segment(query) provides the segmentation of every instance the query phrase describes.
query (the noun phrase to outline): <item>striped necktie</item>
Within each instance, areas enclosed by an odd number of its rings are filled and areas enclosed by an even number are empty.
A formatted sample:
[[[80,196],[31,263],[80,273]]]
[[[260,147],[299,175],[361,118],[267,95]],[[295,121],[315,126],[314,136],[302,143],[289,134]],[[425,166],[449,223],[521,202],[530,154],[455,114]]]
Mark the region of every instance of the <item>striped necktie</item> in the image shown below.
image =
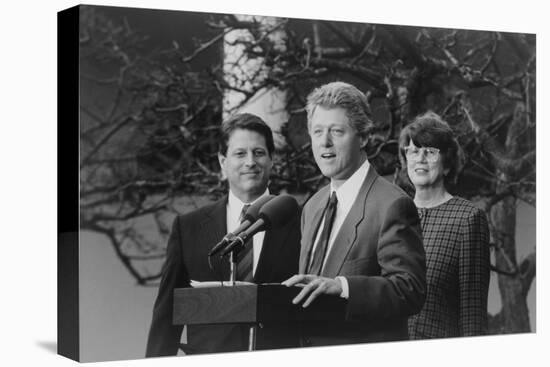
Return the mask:
[[[244,281],[253,282],[253,242],[252,237],[247,240],[244,247],[237,255],[237,280]],[[242,210],[240,215],[239,222],[242,222],[244,218],[246,212],[250,206],[250,204],[245,204]]]
[[[325,218],[324,223],[320,237],[316,247],[314,255],[309,267],[308,274],[320,275],[321,271],[327,251],[331,231],[335,216],[337,204],[337,198],[334,191],[331,195],[325,214]]]

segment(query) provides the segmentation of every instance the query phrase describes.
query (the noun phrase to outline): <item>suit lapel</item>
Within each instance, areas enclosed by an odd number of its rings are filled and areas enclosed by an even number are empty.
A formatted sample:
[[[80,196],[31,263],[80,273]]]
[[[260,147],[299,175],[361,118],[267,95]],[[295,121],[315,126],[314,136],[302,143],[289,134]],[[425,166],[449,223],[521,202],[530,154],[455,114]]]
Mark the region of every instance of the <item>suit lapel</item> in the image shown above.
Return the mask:
[[[311,254],[311,250],[315,239],[316,234],[322,219],[328,201],[329,185],[322,189],[322,193],[319,195],[320,199],[316,202],[312,204],[312,220],[308,223],[304,224],[300,257],[299,272],[301,274],[305,274],[307,269],[307,265],[309,262]]]
[[[342,224],[331,249],[321,275],[332,278],[338,275],[341,268],[346,258],[348,253],[357,239],[357,227],[365,219],[366,213],[366,203],[369,192],[375,180],[378,176],[373,166],[370,166],[366,177],[362,184],[357,197],[346,218]]]
[[[211,248],[223,238],[227,232],[227,214],[226,210],[227,200],[227,196],[225,196],[212,206],[211,210],[205,213],[204,219],[201,225],[201,233],[204,237],[203,243],[209,244],[205,251],[205,256],[207,256],[207,252],[209,252]],[[224,276],[228,279],[229,269],[229,262],[225,259],[222,261],[217,255],[212,257],[214,269],[221,269]]]
[[[226,211],[227,199],[227,195],[215,203],[210,211],[205,213],[205,219],[202,225],[205,231],[204,234],[210,236],[215,239],[215,243],[225,236],[226,232],[227,222],[227,215]]]

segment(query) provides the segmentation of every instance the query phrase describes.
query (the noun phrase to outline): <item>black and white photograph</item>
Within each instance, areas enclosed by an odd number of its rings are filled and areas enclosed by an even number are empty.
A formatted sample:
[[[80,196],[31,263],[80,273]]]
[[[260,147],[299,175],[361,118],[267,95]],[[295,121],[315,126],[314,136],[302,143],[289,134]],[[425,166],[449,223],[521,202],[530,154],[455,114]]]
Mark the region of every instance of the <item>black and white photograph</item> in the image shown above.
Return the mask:
[[[49,9],[48,27],[53,27],[48,62],[47,125],[39,129],[51,153],[49,170],[35,161],[37,177],[23,178],[24,186],[47,176],[47,230],[18,248],[28,257],[34,246],[47,246],[47,256],[33,255],[47,274],[48,289],[42,289],[36,272],[23,308],[22,321],[40,326],[32,347],[37,363],[47,354],[48,363],[89,362],[211,365],[337,363],[365,360],[375,363],[426,365],[447,360],[456,365],[496,359],[500,365],[538,361],[544,332],[544,262],[541,253],[544,209],[537,210],[543,167],[537,176],[537,151],[544,161],[544,133],[537,121],[544,118],[544,34],[539,6],[503,3],[503,17],[536,13],[536,22],[498,23],[499,7],[437,3],[449,13],[459,6],[456,17],[429,16],[434,3],[413,6],[379,4],[369,17],[369,4],[335,4],[275,7],[243,4],[126,3],[112,1],[86,5],[63,2]],[[14,263],[14,276],[24,268]]]

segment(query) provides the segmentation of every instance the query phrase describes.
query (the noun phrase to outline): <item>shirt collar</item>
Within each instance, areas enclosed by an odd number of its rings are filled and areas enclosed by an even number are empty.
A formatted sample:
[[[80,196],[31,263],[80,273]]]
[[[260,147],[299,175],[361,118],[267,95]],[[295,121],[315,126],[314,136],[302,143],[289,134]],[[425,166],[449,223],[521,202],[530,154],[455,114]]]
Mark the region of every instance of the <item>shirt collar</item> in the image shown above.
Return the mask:
[[[353,175],[349,178],[336,190],[331,182],[330,187],[330,192],[334,192],[335,190],[339,205],[343,208],[351,208],[358,194],[361,187],[362,183],[366,177],[370,165],[368,160],[364,160],[366,161],[355,171]]]

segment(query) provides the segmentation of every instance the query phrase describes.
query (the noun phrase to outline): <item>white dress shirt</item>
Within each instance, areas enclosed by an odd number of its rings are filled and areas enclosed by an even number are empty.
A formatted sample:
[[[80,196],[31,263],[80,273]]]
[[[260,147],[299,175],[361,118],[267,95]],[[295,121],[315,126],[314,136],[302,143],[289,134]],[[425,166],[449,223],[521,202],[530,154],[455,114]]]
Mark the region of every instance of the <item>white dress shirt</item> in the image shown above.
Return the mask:
[[[233,194],[231,190],[229,190],[227,206],[226,207],[226,215],[227,226],[228,232],[232,232],[235,229],[240,225],[240,216],[244,205],[250,204],[250,205],[257,201],[260,198],[264,196],[269,195],[269,191],[267,189],[264,193],[254,201],[250,203],[244,203]],[[262,248],[263,242],[265,235],[265,231],[261,231],[263,232],[259,232],[253,236],[253,275],[255,274]]]
[[[358,196],[361,186],[367,175],[370,165],[367,159],[357,170],[356,170],[352,176],[348,179],[337,189],[335,189],[332,183],[330,185],[330,191],[329,198],[333,191],[336,193],[337,201],[337,205],[336,212],[327,248],[326,256],[323,261],[323,267],[324,267],[334,244],[334,241],[344,221],[345,220]],[[349,287],[346,278],[340,276],[336,278],[341,280],[343,290],[340,297],[348,298],[349,294]],[[312,254],[314,254],[319,241],[322,229],[324,225],[325,218],[323,217],[315,238]],[[310,262],[313,261],[313,256],[311,256]]]

